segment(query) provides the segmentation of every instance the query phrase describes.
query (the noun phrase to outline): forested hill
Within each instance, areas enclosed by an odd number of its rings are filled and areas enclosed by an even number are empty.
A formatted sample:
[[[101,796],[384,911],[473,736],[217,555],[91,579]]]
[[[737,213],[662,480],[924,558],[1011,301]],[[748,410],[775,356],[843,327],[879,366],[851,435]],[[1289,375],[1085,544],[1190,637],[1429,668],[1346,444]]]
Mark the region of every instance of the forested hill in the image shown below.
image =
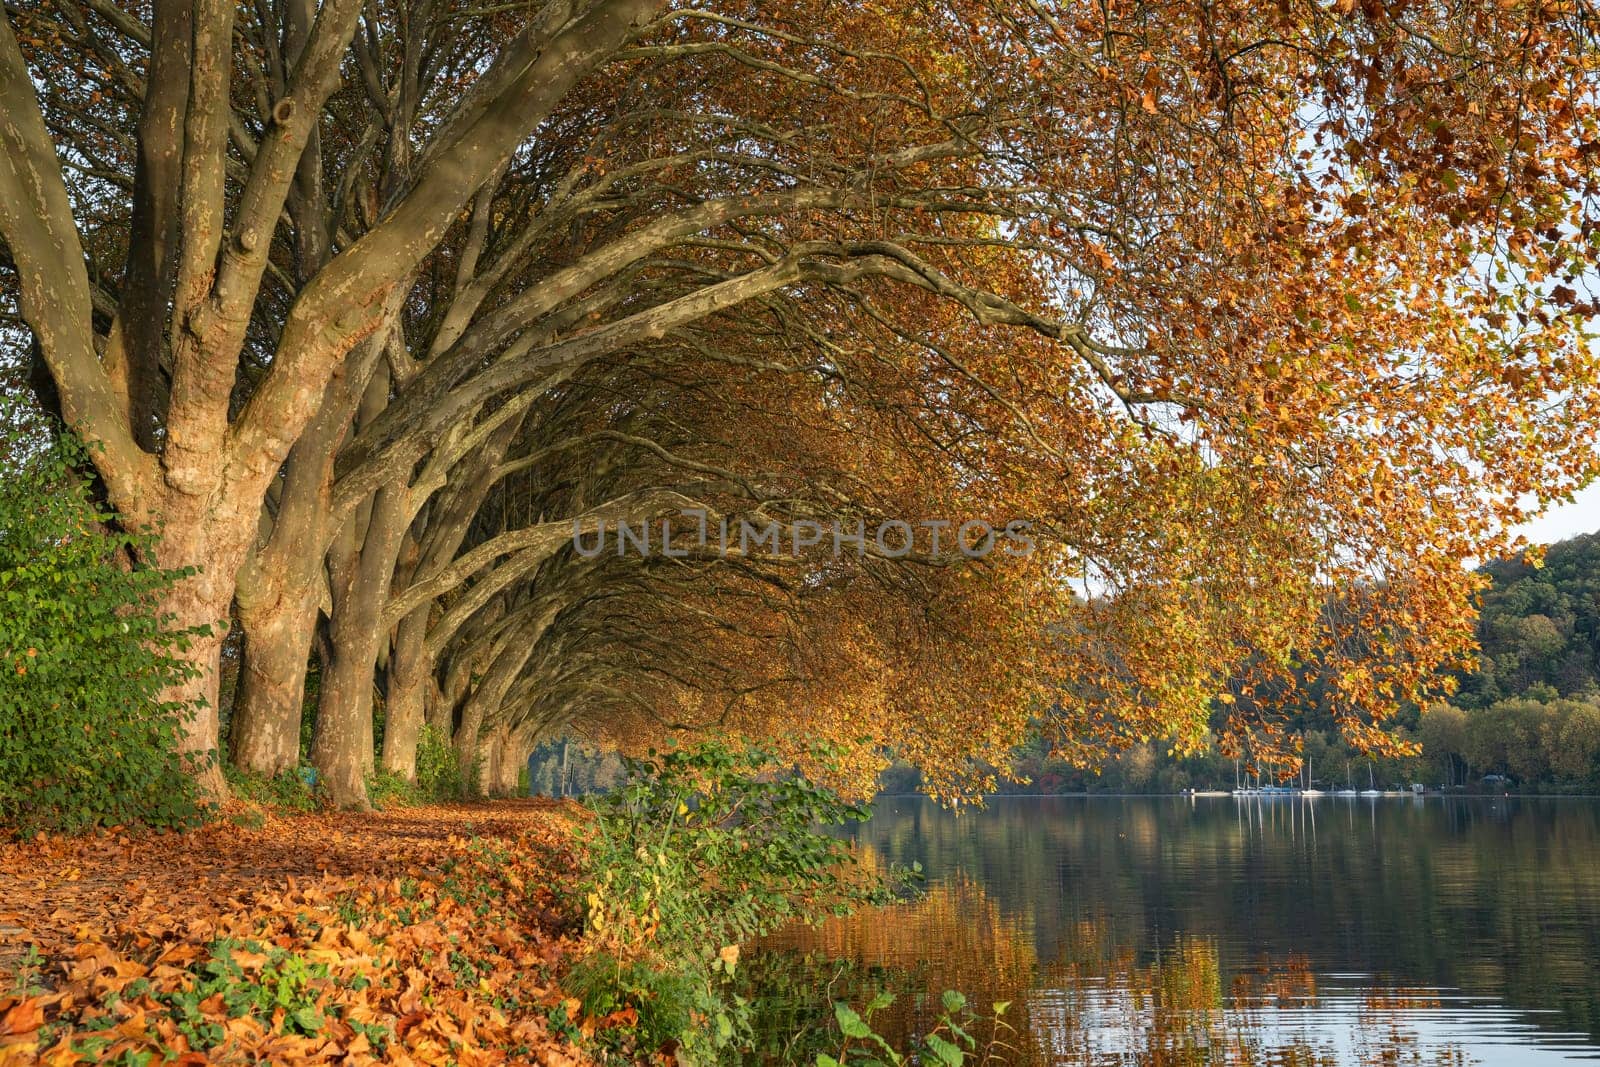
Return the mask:
[[[1543,567],[1537,568],[1521,560],[1498,561],[1487,567],[1493,583],[1485,595],[1478,633],[1482,647],[1480,671],[1464,678],[1455,704],[1464,708],[1483,708],[1506,698],[1521,696],[1594,696],[1600,692],[1600,533],[1584,535],[1549,546]]]

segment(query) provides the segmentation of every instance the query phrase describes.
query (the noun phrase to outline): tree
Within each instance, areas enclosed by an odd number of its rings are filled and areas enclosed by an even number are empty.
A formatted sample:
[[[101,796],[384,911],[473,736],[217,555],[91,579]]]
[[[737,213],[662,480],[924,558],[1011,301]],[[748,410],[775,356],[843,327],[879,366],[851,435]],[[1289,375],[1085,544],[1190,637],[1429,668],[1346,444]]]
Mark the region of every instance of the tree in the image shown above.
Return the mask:
[[[1424,753],[1437,767],[1437,778],[1447,786],[1464,785],[1472,772],[1471,764],[1464,759],[1470,730],[1467,714],[1453,705],[1441,703],[1429,707],[1422,716],[1420,726],[1420,740]]]
[[[1482,707],[1503,697],[1519,696],[1540,683],[1563,695],[1579,695],[1600,688],[1600,537],[1585,535],[1552,545],[1535,557],[1514,556],[1492,562],[1483,569],[1491,582],[1485,592],[1478,632],[1482,650],[1479,669],[1463,677],[1460,703],[1466,707]]]
[[[92,24],[70,3],[40,13],[44,61],[75,52],[103,72],[113,96],[89,89],[92,109],[104,100],[138,138],[110,147],[116,177],[93,185],[90,196],[115,198],[109,222],[125,236],[108,250],[126,249],[120,278],[109,314],[95,320],[101,263],[90,281],[78,219],[88,206],[69,194],[56,144],[80,167],[100,158],[97,129],[86,121],[51,133],[8,13],[0,28],[0,102],[7,117],[0,132],[0,229],[18,277],[22,312],[54,380],[66,421],[96,448],[95,463],[113,503],[134,522],[160,526],[159,563],[196,569],[162,604],[185,626],[213,625],[227,617],[237,571],[256,531],[265,498],[294,442],[315,414],[325,385],[353,346],[377,330],[388,304],[468,199],[578,80],[632,37],[651,5],[619,2],[547,9],[510,38],[452,110],[436,94],[430,114],[403,114],[389,132],[395,153],[419,126],[430,134],[403,190],[386,189],[384,211],[353,241],[340,234],[345,208],[321,189],[320,137],[363,6],[350,0],[282,5],[273,24],[235,24],[237,11],[228,3],[158,2],[146,23],[109,4]],[[263,338],[260,294],[286,210],[300,254],[337,241],[342,246],[291,295],[285,315]],[[216,749],[218,635],[191,646],[195,680],[174,696],[195,698],[205,705],[188,728],[191,750]],[[257,379],[242,406],[234,395],[240,372]],[[251,375],[247,339],[265,347],[258,375]],[[144,59],[144,77],[133,76],[123,55]],[[202,780],[210,794],[223,791],[214,768]],[[235,28],[253,47],[235,55]]]

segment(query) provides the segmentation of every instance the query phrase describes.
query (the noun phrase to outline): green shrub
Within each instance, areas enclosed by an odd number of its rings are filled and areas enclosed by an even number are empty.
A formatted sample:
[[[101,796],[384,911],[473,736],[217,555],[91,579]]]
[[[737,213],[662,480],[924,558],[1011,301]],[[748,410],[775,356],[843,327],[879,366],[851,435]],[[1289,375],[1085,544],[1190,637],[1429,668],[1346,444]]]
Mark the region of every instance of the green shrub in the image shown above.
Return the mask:
[[[583,959],[570,970],[563,989],[580,1002],[584,1017],[599,1019],[632,1009],[637,1019],[631,1026],[602,1029],[602,1041],[609,1041],[613,1051],[653,1050],[671,1041],[679,1040],[693,1028],[695,1015],[720,1006],[717,1002],[707,1002],[705,991],[693,975],[680,971],[658,969],[643,961],[623,962],[606,953],[596,953]]]
[[[378,809],[401,807],[463,798],[464,790],[455,751],[447,739],[428,724],[420,731],[417,748],[415,781],[409,781],[397,774],[381,769],[367,776],[367,789],[370,802]]]
[[[247,772],[225,763],[223,769],[231,794],[236,798],[276,809],[298,811],[311,811],[317,808],[318,802],[314,787],[309,784],[304,769],[297,768],[269,777]]]
[[[894,993],[880,992],[858,1012],[844,1001],[834,1003],[834,1019],[840,1042],[835,1053],[817,1053],[813,1067],[900,1067],[907,1063],[945,1067],[962,1067],[975,1059],[980,1064],[1008,1061],[1018,1050],[1006,1040],[1014,1031],[1002,1018],[1010,1002],[996,1002],[992,1007],[992,1015],[985,1016],[975,1012],[961,992],[948,990],[941,995],[939,1014],[931,1026],[916,1035],[909,1050],[898,1050],[872,1026],[873,1015],[895,1003]],[[987,1030],[987,1041],[980,1047],[982,1031]]]
[[[456,753],[448,738],[430,724],[424,726],[419,735],[416,759],[416,786],[420,797],[429,800],[458,799],[464,795],[465,786],[462,779]]]
[[[421,803],[428,799],[419,787],[398,774],[381,768],[367,776],[367,793],[372,806],[380,810],[391,808],[411,806]]]
[[[198,817],[190,772],[176,752],[183,720],[194,708],[160,700],[163,690],[190,677],[191,668],[175,655],[197,632],[176,630],[157,607],[168,586],[191,573],[146,567],[154,540],[118,529],[116,516],[95,505],[76,472],[87,467],[85,450],[69,436],[52,434],[40,419],[0,396],[0,822],[26,834],[39,829],[76,831],[97,825],[132,823],[183,825]]]
[[[599,948],[599,963],[578,971],[587,1008],[607,1003],[636,1010],[646,1054],[669,1038],[682,1043],[679,1061],[705,1064],[749,1037],[748,1006],[731,988],[741,944],[790,920],[810,921],[892,898],[892,884],[860,873],[853,848],[830,829],[868,817],[867,808],[845,802],[827,788],[789,770],[774,754],[756,749],[737,751],[715,743],[627,761],[628,783],[594,803],[596,832],[589,848],[584,911],[590,943]],[[681,1013],[668,1007],[685,1000],[707,1024],[669,1032]],[[694,995],[669,999],[656,994],[685,978]]]

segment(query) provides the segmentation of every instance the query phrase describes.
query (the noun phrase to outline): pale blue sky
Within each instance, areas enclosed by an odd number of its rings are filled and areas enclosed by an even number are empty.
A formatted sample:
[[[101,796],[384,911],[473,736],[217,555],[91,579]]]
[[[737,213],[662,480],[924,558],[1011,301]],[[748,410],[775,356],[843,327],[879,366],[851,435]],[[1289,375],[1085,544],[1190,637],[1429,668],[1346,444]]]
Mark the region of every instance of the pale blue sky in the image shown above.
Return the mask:
[[[1538,519],[1519,527],[1517,531],[1535,543],[1550,543],[1572,537],[1579,534],[1600,531],[1600,482],[1595,482],[1577,496],[1573,503],[1554,507]]]

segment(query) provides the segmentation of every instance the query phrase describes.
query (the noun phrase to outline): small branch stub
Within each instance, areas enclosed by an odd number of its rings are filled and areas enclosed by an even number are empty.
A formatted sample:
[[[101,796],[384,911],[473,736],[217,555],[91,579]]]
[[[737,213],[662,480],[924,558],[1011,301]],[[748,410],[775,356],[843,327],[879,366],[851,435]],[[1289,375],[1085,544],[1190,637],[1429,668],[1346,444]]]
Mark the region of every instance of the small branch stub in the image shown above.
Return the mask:
[[[192,308],[186,317],[185,321],[189,333],[203,343],[217,319],[217,315],[209,300],[203,300]]]
[[[285,98],[278,101],[274,106],[271,113],[272,119],[277,126],[287,126],[294,116],[295,108],[293,100],[289,98]]]

